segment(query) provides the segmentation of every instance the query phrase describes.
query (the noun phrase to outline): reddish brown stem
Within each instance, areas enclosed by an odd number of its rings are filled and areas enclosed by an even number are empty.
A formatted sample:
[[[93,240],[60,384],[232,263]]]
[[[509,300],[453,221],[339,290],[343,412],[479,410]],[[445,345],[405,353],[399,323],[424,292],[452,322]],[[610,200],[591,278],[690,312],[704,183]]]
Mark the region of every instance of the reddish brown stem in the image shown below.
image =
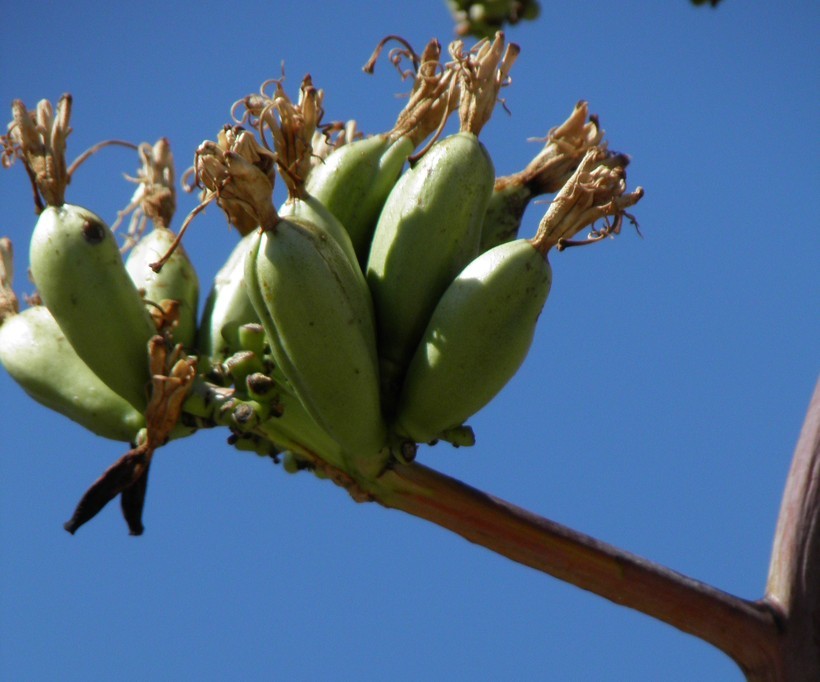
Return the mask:
[[[638,610],[709,642],[731,656],[752,680],[776,680],[780,665],[777,638],[779,628],[775,612],[766,604],[743,600],[527,511],[423,466],[412,464],[397,466],[380,479],[385,488],[375,496],[386,507],[398,509],[446,528],[473,542],[518,562],[595,593],[619,604]]]
[[[370,494],[386,507],[397,509],[434,523],[513,560],[658,619],[714,645],[735,660],[750,681],[820,680],[820,385],[818,381],[795,452],[778,523],[768,586],[764,599],[752,602],[729,594],[539,516],[418,464],[398,465],[385,473]]]
[[[781,643],[785,672],[788,680],[820,680],[820,380],[816,387],[796,448],[786,485],[776,530],[766,597],[766,601],[781,612],[787,625]]]

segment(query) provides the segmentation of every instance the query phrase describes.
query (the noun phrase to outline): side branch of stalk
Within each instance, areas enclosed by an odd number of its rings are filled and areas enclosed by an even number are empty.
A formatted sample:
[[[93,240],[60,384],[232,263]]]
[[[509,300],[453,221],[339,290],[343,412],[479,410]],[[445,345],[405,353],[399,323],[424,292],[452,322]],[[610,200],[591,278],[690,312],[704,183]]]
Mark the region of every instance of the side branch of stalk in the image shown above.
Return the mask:
[[[732,658],[752,681],[820,680],[820,386],[818,382],[795,452],[776,533],[768,588],[765,597],[756,601],[742,599],[539,516],[417,463],[395,465],[366,490],[380,504],[430,521],[498,554],[658,619],[714,645]]]

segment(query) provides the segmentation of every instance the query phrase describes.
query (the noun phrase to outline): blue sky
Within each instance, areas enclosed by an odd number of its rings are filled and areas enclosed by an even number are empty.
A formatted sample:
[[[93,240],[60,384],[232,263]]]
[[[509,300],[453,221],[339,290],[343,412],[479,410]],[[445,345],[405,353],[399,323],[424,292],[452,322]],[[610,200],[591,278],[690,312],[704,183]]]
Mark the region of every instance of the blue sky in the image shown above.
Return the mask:
[[[539,148],[528,141],[564,120],[580,98],[599,116],[612,148],[632,155],[628,183],[647,189],[636,211],[644,239],[627,230],[614,242],[553,255],[554,286],[527,363],[497,399],[471,421],[479,440],[474,449],[425,448],[420,461],[542,515],[749,599],[762,595],[780,498],[793,448],[818,374],[820,236],[813,208],[818,184],[818,137],[811,124],[818,111],[817,3],[723,2],[719,9],[694,8],[685,0],[654,2],[548,2],[539,20],[508,31],[523,49],[505,96],[510,115],[499,109],[481,136],[501,175],[520,169]],[[742,680],[740,672],[722,653],[665,625],[490,553],[428,523],[371,505],[355,505],[342,490],[305,474],[290,477],[271,463],[225,446],[223,432],[201,433],[159,451],[152,467],[143,537],[129,537],[115,504],[72,537],[61,528],[84,489],[122,452],[118,444],[101,440],[33,402],[0,371],[0,676],[6,679],[201,679]],[[453,26],[441,0],[409,2],[191,3],[45,3],[37,1],[5,7],[6,36],[0,46],[2,105],[75,95],[70,159],[100,139],[170,140],[181,173],[197,145],[227,123],[230,104],[285,68],[290,93],[307,71],[324,91],[328,119],[355,118],[367,133],[391,128],[403,87],[385,62],[369,77],[360,68],[382,36],[398,32],[419,47],[432,36],[449,41]],[[75,175],[67,196],[112,221],[133,190],[121,177],[136,170],[134,154],[110,149]],[[25,293],[26,244],[35,219],[22,167],[0,173],[1,231],[17,245],[17,291]],[[185,240],[205,290],[236,239],[214,207],[195,223]],[[545,207],[530,207],[523,232],[531,236]],[[195,202],[183,195],[175,227]]]

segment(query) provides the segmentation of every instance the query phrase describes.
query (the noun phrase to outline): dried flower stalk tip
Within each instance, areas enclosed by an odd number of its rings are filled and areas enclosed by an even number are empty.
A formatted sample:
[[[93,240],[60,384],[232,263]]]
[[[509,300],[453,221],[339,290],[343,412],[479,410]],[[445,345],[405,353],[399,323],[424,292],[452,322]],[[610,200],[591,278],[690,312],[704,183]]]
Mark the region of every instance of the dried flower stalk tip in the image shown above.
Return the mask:
[[[138,242],[146,228],[147,220],[151,220],[155,226],[169,228],[176,209],[176,195],[174,161],[168,138],[161,138],[153,146],[146,142],[139,145],[137,149],[141,165],[135,177],[125,176],[127,180],[138,185],[128,205],[120,211],[112,229],[116,229],[127,215],[131,215],[127,231],[123,252]]]
[[[19,302],[12,288],[13,280],[13,248],[11,240],[5,237],[0,239],[0,325],[2,325],[3,321],[19,312]]]
[[[380,42],[364,69],[371,73],[374,65],[386,42],[393,40],[400,42],[402,48],[395,48],[388,53],[388,58],[398,70],[403,79],[413,77],[413,85],[407,103],[399,115],[393,128],[385,134],[392,142],[407,136],[416,147],[432,133],[442,129],[457,100],[454,95],[457,89],[452,69],[445,67],[440,61],[442,49],[439,41],[435,38],[429,41],[420,55],[416,54],[407,41],[398,36],[389,36]],[[411,59],[413,70],[404,69],[402,64],[405,59]]]
[[[63,527],[72,534],[102,510],[111,500],[120,494],[122,511],[131,535],[140,535],[143,531],[142,517],[149,469],[155,451],[167,442],[173,429],[179,421],[182,414],[182,406],[191,391],[196,374],[197,358],[185,355],[181,345],[170,350],[163,336],[155,336],[148,343],[149,364],[152,376],[152,392],[146,411],[146,428],[141,432],[138,444],[109,467],[81,498],[71,519]]]
[[[204,141],[196,151],[194,165],[197,185],[204,190],[200,205],[189,215],[180,231],[184,231],[192,218],[214,199],[226,215],[229,222],[244,236],[258,227],[272,228],[279,220],[272,203],[276,159],[274,154],[260,145],[252,133],[239,126],[225,126],[217,138],[217,142]]]
[[[626,193],[626,166],[629,160],[625,155],[609,153],[604,147],[598,146],[587,152],[576,170],[554,199],[540,224],[532,243],[541,253],[546,254],[549,249],[557,245],[559,250],[569,245],[588,243],[619,233],[624,216],[631,219],[626,209],[637,203],[643,197],[643,189],[639,187],[633,193]],[[581,242],[568,242],[573,236],[602,219],[607,221],[604,230],[593,230],[588,240]]]
[[[457,40],[450,44],[449,51],[454,60],[454,66],[458,71],[461,93],[459,108],[461,131],[470,132],[477,135],[492,115],[501,88],[509,83],[509,72],[520,51],[519,46],[513,43],[505,44],[504,32],[498,31],[492,41],[484,38],[469,50],[465,50],[463,41]]]
[[[0,139],[2,146],[2,165],[7,168],[20,158],[24,164],[32,185],[35,203],[38,213],[48,205],[59,206],[64,204],[65,189],[70,180],[65,158],[66,140],[71,131],[69,124],[72,104],[71,94],[64,94],[59,101],[55,112],[48,100],[40,100],[34,112],[29,112],[21,100],[14,100],[12,107],[12,120],[8,125],[7,134]]]
[[[588,150],[594,147],[606,148],[603,138],[605,133],[600,127],[597,116],[588,114],[588,102],[582,101],[577,103],[569,117],[560,125],[550,130],[545,138],[532,140],[545,142],[544,146],[522,171],[497,178],[494,189],[499,192],[512,185],[525,186],[531,196],[536,196],[556,192],[565,184]]]

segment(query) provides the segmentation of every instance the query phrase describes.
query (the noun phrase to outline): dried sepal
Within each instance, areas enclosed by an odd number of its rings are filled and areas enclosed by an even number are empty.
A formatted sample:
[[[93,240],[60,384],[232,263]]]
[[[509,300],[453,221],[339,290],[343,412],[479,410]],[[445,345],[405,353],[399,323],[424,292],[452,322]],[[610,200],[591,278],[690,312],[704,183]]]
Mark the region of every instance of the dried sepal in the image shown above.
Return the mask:
[[[545,138],[532,140],[546,143],[537,155],[519,172],[497,178],[494,190],[500,191],[512,185],[526,186],[532,196],[556,192],[563,186],[577,167],[586,152],[595,147],[605,148],[604,134],[595,115],[589,115],[588,102],[580,101],[575,106],[569,117],[561,124],[551,129]]]
[[[10,239],[4,237],[0,239],[0,325],[7,318],[19,313],[19,301],[12,288],[14,271],[13,270],[13,246]]]
[[[629,159],[624,155],[610,153],[603,147],[595,147],[587,152],[576,170],[553,200],[532,241],[533,245],[544,254],[556,244],[559,250],[567,246],[595,241],[619,233],[624,217],[634,221],[625,210],[640,201],[644,193],[641,187],[630,193],[626,192],[626,169]],[[606,221],[603,230],[593,229],[588,240],[580,242],[568,242],[572,237],[602,219]]]
[[[148,343],[149,365],[152,376],[151,395],[146,411],[146,427],[140,434],[137,444],[110,467],[103,474],[83,495],[70,520],[63,525],[71,535],[102,510],[111,500],[120,494],[122,511],[131,535],[139,535],[143,533],[142,516],[149,469],[155,451],[167,443],[173,429],[178,424],[182,414],[182,406],[191,391],[196,374],[197,361],[195,357],[186,355],[180,344],[170,349],[165,338],[157,334]]]
[[[260,145],[252,133],[238,126],[225,126],[217,138],[217,142],[204,141],[196,151],[194,164],[197,185],[205,191],[201,206],[215,200],[225,213],[229,221],[244,236],[260,226],[273,226],[278,220],[272,201],[274,178],[275,154]]]
[[[312,152],[310,159],[311,169],[323,163],[332,152],[342,146],[363,137],[363,133],[358,129],[357,122],[352,119],[348,121],[336,121],[323,124],[314,132],[311,142]]]
[[[168,138],[161,138],[152,145],[146,142],[137,146],[140,163],[136,176],[125,176],[127,180],[138,185],[128,205],[120,211],[112,229],[116,229],[125,217],[130,215],[123,251],[127,250],[137,242],[145,231],[147,220],[151,220],[157,227],[169,227],[176,209],[176,195],[174,161]]]
[[[509,72],[520,51],[519,45],[512,43],[506,43],[504,33],[499,30],[492,40],[484,39],[478,42],[473,48],[466,50],[463,41],[457,40],[450,44],[449,51],[454,61],[453,66],[457,71],[461,90],[459,109],[460,129],[477,135],[492,115],[501,88],[510,82]]]
[[[37,210],[41,212],[46,205],[60,206],[64,203],[65,189],[70,180],[65,158],[66,140],[71,131],[70,118],[72,103],[71,95],[65,93],[59,100],[55,111],[48,100],[41,100],[34,111],[29,112],[21,100],[14,100],[12,107],[12,120],[8,125],[7,134],[0,138],[2,146],[2,165],[8,169],[17,159],[22,160],[31,181]]]

